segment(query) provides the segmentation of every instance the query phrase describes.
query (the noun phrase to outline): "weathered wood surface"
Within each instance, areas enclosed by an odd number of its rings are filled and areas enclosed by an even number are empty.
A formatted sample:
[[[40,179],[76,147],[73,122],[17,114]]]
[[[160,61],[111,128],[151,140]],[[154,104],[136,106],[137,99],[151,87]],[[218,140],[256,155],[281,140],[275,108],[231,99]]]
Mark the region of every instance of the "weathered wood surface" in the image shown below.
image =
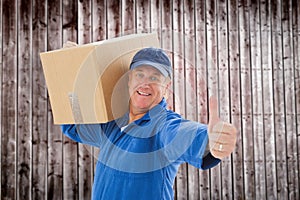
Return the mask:
[[[239,128],[238,142],[234,153],[214,169],[203,171],[188,165],[181,165],[174,185],[175,199],[300,199],[300,177],[299,171],[300,149],[300,3],[296,0],[218,0],[214,1],[202,0],[187,1],[179,0],[132,0],[128,1],[88,0],[73,1],[61,0],[38,0],[22,1],[1,0],[0,5],[0,46],[1,116],[0,148],[1,164],[0,172],[1,180],[0,199],[90,199],[96,159],[92,153],[98,150],[74,142],[62,135],[59,126],[54,125],[39,53],[61,48],[64,42],[70,40],[82,44],[133,33],[158,32],[161,47],[170,55],[174,69],[173,84],[170,92],[169,107],[189,119],[207,124],[209,115],[208,102],[209,95],[216,95],[219,101],[221,119],[230,121]]]
[[[45,196],[49,199],[63,199],[63,144],[62,142],[64,137],[60,134],[60,130],[58,126],[53,125],[53,119],[51,111],[51,107],[48,96],[47,99],[48,99],[47,112],[47,117],[48,121],[47,126],[47,147],[48,145],[47,160],[46,172],[47,178],[47,188]],[[61,0],[57,0],[53,1],[48,1],[47,6],[47,20],[45,25],[47,26],[47,34],[45,39],[47,46],[47,50],[52,50],[56,49],[61,48],[62,40],[63,36],[62,35],[62,4]]]

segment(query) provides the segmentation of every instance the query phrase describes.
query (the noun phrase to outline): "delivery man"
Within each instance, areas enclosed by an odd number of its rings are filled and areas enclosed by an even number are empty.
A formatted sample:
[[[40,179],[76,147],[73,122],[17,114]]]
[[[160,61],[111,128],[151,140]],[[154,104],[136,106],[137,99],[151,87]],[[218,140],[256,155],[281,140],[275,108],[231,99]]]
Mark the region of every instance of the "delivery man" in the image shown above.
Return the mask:
[[[178,114],[168,109],[164,96],[171,84],[172,70],[171,63],[167,55],[162,49],[149,47],[142,49],[135,54],[130,65],[128,86],[130,95],[129,110],[124,116],[115,120],[101,124],[61,125],[62,132],[73,140],[100,148],[94,179],[92,199],[96,200],[114,200],[161,199],[169,200],[174,198],[173,185],[180,164],[187,163],[204,170],[215,166],[225,157],[230,155],[234,149],[236,142],[236,128],[231,124],[221,121],[218,116],[218,108],[216,99],[211,98],[209,104],[209,124],[207,125],[185,119]]]

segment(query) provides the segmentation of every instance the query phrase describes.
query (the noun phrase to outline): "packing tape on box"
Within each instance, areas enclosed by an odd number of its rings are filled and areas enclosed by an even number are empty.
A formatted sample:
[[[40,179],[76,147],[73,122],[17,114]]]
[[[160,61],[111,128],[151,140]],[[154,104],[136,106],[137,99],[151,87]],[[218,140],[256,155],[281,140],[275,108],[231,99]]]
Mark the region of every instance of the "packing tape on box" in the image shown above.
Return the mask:
[[[69,93],[68,94],[68,95],[71,106],[74,120],[76,124],[79,123],[83,123],[83,120],[80,107],[78,95],[77,97],[76,93],[71,92]]]

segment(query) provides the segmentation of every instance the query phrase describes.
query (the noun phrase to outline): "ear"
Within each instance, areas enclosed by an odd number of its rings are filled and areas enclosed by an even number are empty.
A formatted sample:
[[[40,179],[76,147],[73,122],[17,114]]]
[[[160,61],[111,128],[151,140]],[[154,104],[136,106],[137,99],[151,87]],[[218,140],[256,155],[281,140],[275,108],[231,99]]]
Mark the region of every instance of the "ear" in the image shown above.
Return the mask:
[[[172,82],[170,78],[167,78],[166,83],[166,90],[169,90],[170,86],[171,86]]]
[[[170,89],[172,83],[170,78],[169,77],[166,81],[165,89],[164,94],[165,99],[169,99],[168,98],[170,94],[169,95],[170,91],[169,93]]]

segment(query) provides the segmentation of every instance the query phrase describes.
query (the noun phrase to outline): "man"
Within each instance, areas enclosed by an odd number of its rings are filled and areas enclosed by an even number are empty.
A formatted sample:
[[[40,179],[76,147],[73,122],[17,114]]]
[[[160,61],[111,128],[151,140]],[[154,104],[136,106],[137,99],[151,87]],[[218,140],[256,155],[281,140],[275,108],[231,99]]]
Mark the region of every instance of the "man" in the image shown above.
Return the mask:
[[[210,99],[210,120],[208,126],[184,119],[176,113],[166,108],[166,102],[164,96],[171,84],[172,69],[170,60],[167,55],[162,49],[154,48],[145,48],[136,53],[130,65],[128,86],[130,95],[129,112],[120,118],[104,124],[62,125],[62,132],[75,141],[99,147],[100,151],[95,173],[92,198],[105,200],[110,199],[173,199],[173,186],[178,167],[183,163],[188,163],[200,169],[208,169],[218,164],[221,159],[231,154],[234,148],[236,140],[236,129],[230,124],[221,121],[218,117],[217,103],[215,99]]]

